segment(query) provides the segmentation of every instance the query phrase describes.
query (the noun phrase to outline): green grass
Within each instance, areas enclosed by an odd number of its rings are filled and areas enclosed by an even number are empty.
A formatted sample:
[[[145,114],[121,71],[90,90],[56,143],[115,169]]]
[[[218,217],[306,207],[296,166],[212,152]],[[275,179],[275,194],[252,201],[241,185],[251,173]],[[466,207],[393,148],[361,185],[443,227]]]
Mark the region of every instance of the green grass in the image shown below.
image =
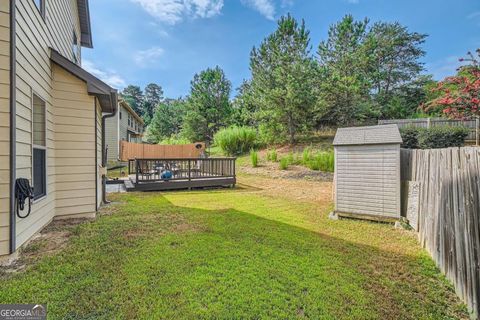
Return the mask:
[[[465,316],[464,306],[459,305],[451,287],[413,237],[386,225],[356,221],[332,221],[326,218],[330,206],[328,202],[322,204],[293,201],[284,196],[265,195],[253,189],[115,195],[112,200],[117,202],[94,222],[70,228],[73,233],[69,246],[59,254],[43,258],[25,272],[0,278],[0,303],[48,303],[49,318],[82,319],[289,319],[300,318],[323,319],[453,319]]]

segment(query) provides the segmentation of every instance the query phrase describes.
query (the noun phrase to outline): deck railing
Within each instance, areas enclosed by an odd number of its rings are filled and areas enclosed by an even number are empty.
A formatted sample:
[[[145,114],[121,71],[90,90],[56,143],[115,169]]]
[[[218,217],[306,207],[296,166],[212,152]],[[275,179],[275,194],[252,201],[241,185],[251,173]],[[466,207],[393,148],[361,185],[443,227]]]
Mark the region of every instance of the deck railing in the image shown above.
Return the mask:
[[[130,175],[134,175],[136,183],[156,182],[165,181],[186,180],[190,181],[198,179],[206,180],[220,178],[236,178],[235,165],[236,158],[180,158],[178,159],[135,159],[129,160],[128,171]]]

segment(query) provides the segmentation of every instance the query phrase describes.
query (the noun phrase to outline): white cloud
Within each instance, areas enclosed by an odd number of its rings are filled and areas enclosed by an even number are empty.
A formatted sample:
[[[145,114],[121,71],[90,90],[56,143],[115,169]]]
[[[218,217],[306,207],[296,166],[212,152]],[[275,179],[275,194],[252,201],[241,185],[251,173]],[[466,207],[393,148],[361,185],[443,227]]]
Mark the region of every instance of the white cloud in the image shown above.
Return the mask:
[[[450,56],[426,65],[428,72],[432,74],[435,80],[442,80],[446,77],[455,75],[458,68],[463,64],[458,60],[463,56],[459,55],[460,56]]]
[[[181,22],[185,17],[204,18],[209,18],[220,14],[224,4],[223,0],[130,0],[133,2],[138,4],[152,16],[162,22],[172,25]]]
[[[162,48],[158,47],[153,47],[146,50],[142,50],[138,51],[134,54],[134,60],[137,65],[144,67],[150,65],[155,62],[164,54],[164,50]]]
[[[275,5],[272,0],[242,0],[242,3],[247,6],[257,11],[268,19],[270,20],[274,20],[275,10],[276,12]]]
[[[82,67],[87,71],[103,81],[114,88],[119,89],[123,89],[126,85],[126,81],[119,75],[115,71],[109,70],[111,71],[105,71],[100,69],[92,62],[88,60],[83,60]]]

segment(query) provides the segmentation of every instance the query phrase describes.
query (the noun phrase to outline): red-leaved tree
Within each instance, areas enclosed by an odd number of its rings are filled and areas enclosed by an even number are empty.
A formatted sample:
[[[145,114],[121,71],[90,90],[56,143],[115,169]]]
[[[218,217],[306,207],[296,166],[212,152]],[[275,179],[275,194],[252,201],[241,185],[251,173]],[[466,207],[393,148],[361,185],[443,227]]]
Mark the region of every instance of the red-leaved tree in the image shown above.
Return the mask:
[[[448,77],[438,83],[437,87],[432,90],[438,93],[438,97],[427,103],[422,107],[427,111],[441,109],[446,116],[453,118],[462,119],[480,116],[480,49],[477,49],[475,55],[468,51],[467,57],[458,61],[469,63],[459,68],[456,76]]]

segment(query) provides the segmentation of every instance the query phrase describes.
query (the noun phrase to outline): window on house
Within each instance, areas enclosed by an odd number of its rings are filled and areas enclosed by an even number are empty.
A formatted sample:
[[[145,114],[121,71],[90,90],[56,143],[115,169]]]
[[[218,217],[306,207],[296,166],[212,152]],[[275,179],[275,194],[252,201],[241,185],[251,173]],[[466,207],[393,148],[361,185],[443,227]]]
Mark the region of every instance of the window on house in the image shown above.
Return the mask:
[[[78,63],[79,59],[78,60],[79,49],[78,42],[78,38],[76,33],[74,29],[73,31],[73,35],[72,50],[73,58],[75,63]]]
[[[45,1],[47,0],[34,0],[34,2],[40,13],[43,18],[45,17]]]
[[[46,163],[46,104],[42,99],[35,95],[33,95],[32,116],[32,128],[33,150],[32,170],[33,176],[34,199],[38,199],[41,198],[47,194],[46,175],[47,168]]]

